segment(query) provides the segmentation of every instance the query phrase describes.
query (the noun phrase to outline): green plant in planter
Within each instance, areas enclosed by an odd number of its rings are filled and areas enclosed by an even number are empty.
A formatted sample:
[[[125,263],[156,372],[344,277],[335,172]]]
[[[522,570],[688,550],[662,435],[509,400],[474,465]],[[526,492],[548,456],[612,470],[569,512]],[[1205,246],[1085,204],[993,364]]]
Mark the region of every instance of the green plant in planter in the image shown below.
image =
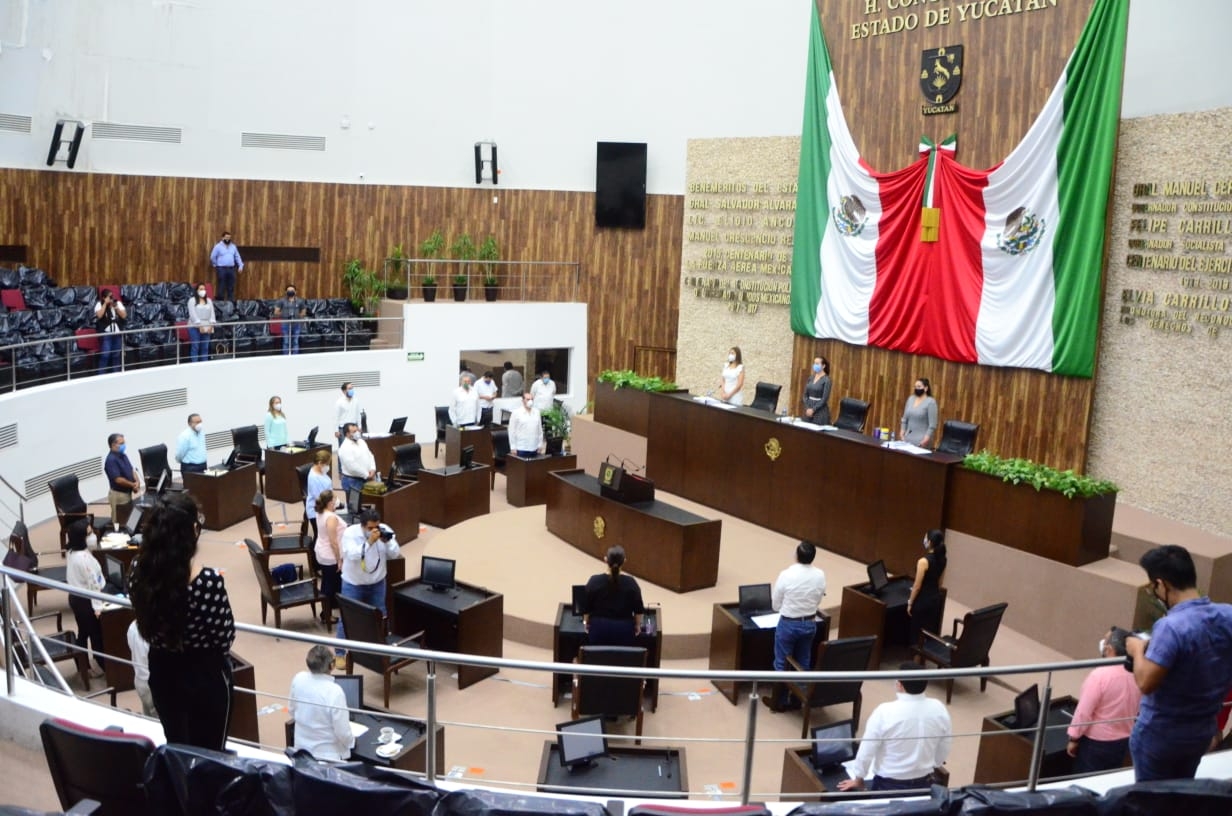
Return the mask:
[[[656,376],[650,377],[642,376],[631,370],[613,370],[609,369],[600,373],[597,381],[611,384],[614,389],[629,388],[650,392],[662,392],[679,390],[677,384]]]
[[[433,231],[431,235],[420,244],[419,249],[421,258],[432,261],[440,258],[445,246],[445,239],[440,229]],[[427,272],[421,280],[422,285],[436,286],[435,263],[427,263]]]
[[[449,249],[451,259],[462,262],[459,267],[459,271],[454,277],[454,284],[467,283],[468,262],[475,260],[477,253],[477,249],[471,236],[467,233],[462,233],[455,238]]]
[[[353,307],[359,314],[375,315],[378,301],[386,293],[386,284],[374,270],[365,269],[361,260],[356,258],[348,261],[344,266],[343,283],[348,292],[348,297]]]
[[[967,469],[1001,478],[1005,482],[1030,485],[1038,491],[1044,489],[1055,490],[1069,498],[1080,497],[1087,498],[1117,492],[1119,488],[1113,482],[1076,474],[1071,470],[1059,471],[1052,467],[1021,458],[1006,459],[999,457],[986,449],[978,453],[968,454],[962,463]]]
[[[541,415],[546,437],[554,439],[568,439],[571,434],[571,418],[567,409],[562,406],[553,405],[553,407],[542,411]]]
[[[409,286],[409,278],[406,273],[405,264],[407,256],[401,243],[391,249],[387,259],[392,267],[392,274],[388,275],[387,293],[392,299],[405,300],[408,294]]]
[[[488,235],[478,247],[476,258],[483,263],[484,286],[497,286],[499,282],[493,262],[499,260],[499,249],[494,236]]]

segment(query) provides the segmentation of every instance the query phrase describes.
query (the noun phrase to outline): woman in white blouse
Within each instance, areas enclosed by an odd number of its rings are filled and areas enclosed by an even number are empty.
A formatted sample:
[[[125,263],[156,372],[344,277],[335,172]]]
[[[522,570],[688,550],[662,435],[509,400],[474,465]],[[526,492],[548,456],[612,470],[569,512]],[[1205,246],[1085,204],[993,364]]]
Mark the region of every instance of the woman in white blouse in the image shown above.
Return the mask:
[[[732,347],[728,353],[726,364],[722,370],[718,398],[727,403],[734,406],[743,406],[742,390],[744,383],[744,374],[740,347]]]

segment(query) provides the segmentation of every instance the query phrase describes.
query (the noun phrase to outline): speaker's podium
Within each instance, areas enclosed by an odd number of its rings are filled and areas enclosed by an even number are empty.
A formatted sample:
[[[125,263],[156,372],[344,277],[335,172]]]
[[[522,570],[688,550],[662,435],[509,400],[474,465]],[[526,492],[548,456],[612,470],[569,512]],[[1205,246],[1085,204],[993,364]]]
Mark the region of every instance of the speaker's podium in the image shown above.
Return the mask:
[[[611,500],[628,504],[655,501],[654,483],[650,480],[628,472],[623,468],[606,461],[600,465],[598,478],[600,489],[600,495]]]

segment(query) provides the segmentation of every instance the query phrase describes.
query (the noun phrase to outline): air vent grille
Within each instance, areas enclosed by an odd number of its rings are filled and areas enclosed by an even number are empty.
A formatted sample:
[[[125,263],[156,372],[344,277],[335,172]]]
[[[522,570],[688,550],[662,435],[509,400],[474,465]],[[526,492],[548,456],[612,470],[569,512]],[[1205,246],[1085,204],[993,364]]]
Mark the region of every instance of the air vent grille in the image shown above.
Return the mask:
[[[380,371],[304,375],[297,377],[297,391],[301,393],[319,391],[338,391],[343,383],[350,382],[357,387],[379,387],[381,383]]]
[[[0,113],[0,130],[21,133],[31,133],[32,129],[32,117],[13,114]]]
[[[120,140],[154,142],[177,144],[181,143],[182,135],[182,129],[177,127],[167,127],[101,122],[95,122],[91,127],[91,137],[96,140]]]
[[[50,493],[48,482],[66,475],[75,474],[80,481],[103,475],[102,457],[95,457],[90,459],[67,465],[27,479],[24,486],[27,499],[33,499]]]
[[[207,449],[216,449],[226,447],[232,447],[232,438],[231,429],[217,431],[210,433],[206,433],[206,445]]]
[[[0,426],[0,449],[10,447],[16,446],[18,441],[17,424],[13,423],[5,426]]]
[[[288,150],[322,151],[326,149],[326,137],[283,134],[277,134],[242,132],[241,137],[241,146],[247,148],[279,149]]]
[[[106,416],[109,421],[161,409],[176,407],[186,407],[188,401],[186,388],[180,388],[131,396],[119,399],[106,401]]]

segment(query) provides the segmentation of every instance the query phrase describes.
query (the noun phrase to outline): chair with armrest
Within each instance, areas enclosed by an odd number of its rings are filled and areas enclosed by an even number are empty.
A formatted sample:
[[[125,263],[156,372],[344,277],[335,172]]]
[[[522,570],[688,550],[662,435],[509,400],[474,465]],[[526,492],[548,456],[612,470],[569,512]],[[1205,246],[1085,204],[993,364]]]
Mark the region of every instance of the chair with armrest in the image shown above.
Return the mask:
[[[840,401],[840,408],[838,416],[834,423],[838,429],[859,432],[863,431],[870,404],[866,401],[851,397],[843,397]]]
[[[862,681],[828,682],[809,684],[788,681],[786,686],[792,698],[800,702],[803,714],[802,737],[808,737],[810,731],[812,710],[835,704],[853,703],[852,718],[858,730],[862,701]],[[819,643],[813,662],[813,671],[867,671],[876,644],[877,636],[863,636],[824,641]],[[796,671],[806,670],[789,655],[787,659],[791,668]]]
[[[979,425],[957,420],[946,420],[943,424],[941,440],[937,447],[937,452],[966,456],[974,451]]]
[[[164,491],[182,492],[184,488],[182,482],[176,482],[168,460],[168,449],[165,443],[139,449],[139,456],[145,479],[146,493],[147,497],[155,500],[159,482],[164,472],[168,474],[164,487]]]
[[[67,810],[83,800],[96,800],[101,806],[94,812],[102,816],[139,816],[155,813],[147,803],[144,786],[144,771],[146,762],[156,749],[148,737],[115,730],[98,730],[58,718],[48,718],[41,723],[39,729],[50,774],[62,807]]]
[[[298,533],[290,533],[276,534],[265,510],[265,499],[262,493],[255,493],[252,502],[252,508],[263,547],[268,554],[277,555],[297,554],[310,551],[313,546],[310,527],[306,515],[302,517]]]
[[[490,489],[494,489],[496,472],[506,473],[507,458],[511,451],[508,432],[507,428],[494,428],[491,432],[493,451],[493,461],[490,476]]]
[[[273,608],[275,616],[275,628],[281,628],[281,614],[282,610],[306,604],[310,605],[313,617],[316,618],[316,603],[323,600],[320,594],[318,580],[314,577],[303,578],[303,565],[297,565],[297,580],[281,584],[277,583],[271,575],[269,560],[270,554],[250,539],[244,539],[259,587],[261,598],[262,625],[266,624],[268,609]]]
[[[640,744],[643,727],[643,699],[645,691],[645,677],[614,677],[591,675],[573,675],[572,711],[571,716],[575,719],[586,716],[599,715],[606,717],[635,717],[635,744]],[[584,665],[598,665],[645,668],[647,655],[645,648],[634,647],[582,645],[575,662]]]
[[[307,463],[296,466],[295,470],[302,498],[306,501],[307,497],[308,483],[308,477],[314,464]]]
[[[64,550],[41,552],[35,552],[32,547],[27,527],[23,521],[16,521],[9,539],[9,550],[15,552],[18,556],[17,566],[48,579],[67,583],[67,568],[66,564],[40,565],[39,556],[57,554],[64,558]],[[27,614],[32,614],[38,592],[49,588],[26,582],[27,592]]]
[[[258,471],[258,478],[261,492],[264,492],[265,462],[259,440],[259,430],[255,424],[231,429],[236,464],[256,464]]]
[[[418,442],[395,446],[392,450],[393,458],[389,481],[394,485],[399,486],[417,481],[419,472],[423,467],[421,446]]]
[[[404,637],[390,634],[388,630],[389,620],[378,608],[340,594],[336,598],[340,612],[346,639],[389,646],[412,648],[422,648],[424,631]],[[416,658],[396,658],[389,655],[349,650],[346,659],[346,673],[351,674],[356,664],[382,675],[384,707],[389,708],[392,675],[415,662]]]
[[[940,668],[968,668],[977,666],[988,667],[990,663],[989,654],[1008,603],[1003,602],[969,612],[961,619],[962,631],[960,636],[959,629],[960,619],[955,617],[951,636],[944,636],[921,630],[919,642],[911,648],[918,663],[933,662]],[[952,678],[946,681],[946,703],[951,703],[954,682]],[[987,677],[980,677],[980,691],[985,692],[987,684]]]
[[[434,450],[434,457],[439,458],[439,446],[446,441],[446,430],[451,423],[450,419],[448,406],[434,406],[434,419],[436,431],[436,436]]]
[[[755,395],[750,407],[754,409],[762,410],[773,414],[776,411],[781,389],[781,385],[758,381],[755,387]]]
[[[60,544],[62,550],[67,548],[67,530],[72,523],[82,518],[88,519],[91,526],[100,537],[111,524],[111,519],[106,516],[99,516],[89,511],[87,504],[81,495],[77,475],[71,473],[52,480],[47,483],[53,499],[60,526]]]
[[[84,646],[79,644],[74,630],[64,630],[61,610],[30,617],[30,622],[55,619],[55,632],[48,634],[34,633],[47,657],[54,664],[69,660],[74,663],[85,690],[90,691],[89,668],[89,656]],[[14,622],[12,629],[15,660],[20,669],[34,674],[36,679],[48,686],[54,683],[42,654],[33,642],[29,642],[30,633]]]

